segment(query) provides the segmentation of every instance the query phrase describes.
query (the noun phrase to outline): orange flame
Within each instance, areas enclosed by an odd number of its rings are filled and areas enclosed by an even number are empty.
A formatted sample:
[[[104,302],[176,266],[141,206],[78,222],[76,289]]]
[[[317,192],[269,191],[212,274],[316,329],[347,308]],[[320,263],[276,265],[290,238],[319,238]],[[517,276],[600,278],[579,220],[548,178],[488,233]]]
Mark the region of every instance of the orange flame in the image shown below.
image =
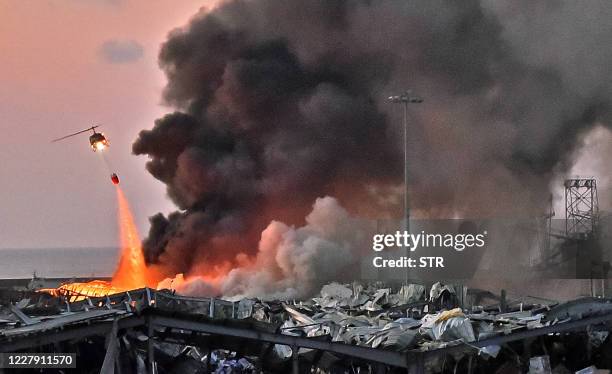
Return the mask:
[[[41,289],[40,292],[46,292],[55,296],[63,296],[68,298],[71,302],[85,299],[87,297],[99,297],[144,287],[147,285],[147,269],[142,251],[141,243],[137,229],[127,200],[121,189],[117,185],[118,218],[120,237],[121,253],[118,265],[111,282],[96,280],[84,283],[71,283],[65,284],[56,289]]]
[[[128,203],[121,189],[117,186],[117,197],[120,235],[121,255],[118,266],[112,280],[112,285],[117,288],[128,289],[134,289],[146,286],[146,266],[142,250],[140,238]]]
[[[64,284],[57,288],[47,289],[49,288],[37,290],[40,292],[45,292],[57,297],[62,296],[66,297],[71,302],[83,300],[87,297],[100,297],[125,291],[125,290],[117,288],[108,282],[100,280],[94,280],[86,283],[72,283]]]

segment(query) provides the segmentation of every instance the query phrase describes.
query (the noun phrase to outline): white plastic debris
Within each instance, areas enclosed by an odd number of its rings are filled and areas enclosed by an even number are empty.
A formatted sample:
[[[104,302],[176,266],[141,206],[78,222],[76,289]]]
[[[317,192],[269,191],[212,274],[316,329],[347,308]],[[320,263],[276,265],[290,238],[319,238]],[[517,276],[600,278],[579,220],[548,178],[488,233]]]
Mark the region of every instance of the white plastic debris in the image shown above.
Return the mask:
[[[476,340],[475,337],[471,322],[468,317],[462,316],[460,317],[453,317],[443,321],[437,321],[432,328],[432,334],[436,340],[449,341],[460,339],[466,342],[471,342]]]
[[[476,340],[474,331],[470,319],[463,314],[459,308],[438,313],[425,315],[421,320],[421,333],[428,334],[433,340],[450,341],[461,339],[466,342],[471,342]]]
[[[273,350],[276,355],[280,358],[283,359],[287,359],[291,357],[292,357],[292,351],[290,347],[286,345],[275,344]]]
[[[548,356],[537,356],[530,358],[529,364],[529,374],[551,374],[551,368],[549,358]]]
[[[421,320],[421,327],[424,329],[429,329],[433,328],[438,317],[438,314],[426,314]]]
[[[488,345],[490,346],[481,347],[479,351],[480,353],[493,358],[496,358],[501,349],[501,346],[497,345]]]

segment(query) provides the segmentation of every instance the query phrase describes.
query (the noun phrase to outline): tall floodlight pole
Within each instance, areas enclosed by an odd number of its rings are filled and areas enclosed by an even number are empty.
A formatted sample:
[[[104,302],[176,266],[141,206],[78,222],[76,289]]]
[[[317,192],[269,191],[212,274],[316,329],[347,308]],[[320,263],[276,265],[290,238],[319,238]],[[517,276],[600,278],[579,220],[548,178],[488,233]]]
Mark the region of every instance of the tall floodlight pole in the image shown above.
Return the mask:
[[[403,105],[403,127],[404,149],[404,225],[406,232],[410,233],[410,210],[408,170],[408,132],[407,128],[408,124],[408,105],[411,103],[422,103],[423,99],[413,94],[409,89],[402,94],[388,97],[388,100],[393,103],[398,103]]]

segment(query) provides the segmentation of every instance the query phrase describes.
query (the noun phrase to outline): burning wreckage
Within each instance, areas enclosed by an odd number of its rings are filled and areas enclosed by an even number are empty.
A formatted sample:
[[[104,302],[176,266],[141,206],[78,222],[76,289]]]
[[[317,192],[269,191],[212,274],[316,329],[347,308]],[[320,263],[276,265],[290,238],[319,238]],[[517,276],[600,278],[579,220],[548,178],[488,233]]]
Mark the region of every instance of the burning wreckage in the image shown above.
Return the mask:
[[[612,368],[612,339],[608,336],[612,323],[612,301],[602,298],[585,298],[563,303],[529,297],[513,300],[487,292],[436,283],[428,291],[425,286],[412,284],[388,288],[381,284],[368,285],[331,283],[323,287],[318,297],[303,301],[270,301],[243,299],[238,301],[180,296],[169,290],[138,289],[98,297],[81,295],[77,288],[61,288],[59,292],[39,291],[3,291],[0,319],[0,352],[76,352],[78,372],[97,373],[286,373],[383,373],[387,372],[432,373],[484,372],[489,373],[574,373],[606,373],[595,368]]]

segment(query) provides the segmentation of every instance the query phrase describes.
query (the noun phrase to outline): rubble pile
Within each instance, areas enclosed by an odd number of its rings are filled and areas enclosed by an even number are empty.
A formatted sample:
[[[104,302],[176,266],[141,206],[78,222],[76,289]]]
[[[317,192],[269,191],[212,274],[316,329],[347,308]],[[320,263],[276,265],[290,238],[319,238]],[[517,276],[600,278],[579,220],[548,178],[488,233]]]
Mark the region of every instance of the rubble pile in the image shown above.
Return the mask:
[[[426,287],[422,285],[412,284],[402,286],[394,293],[391,288],[380,288],[373,286],[365,287],[359,284],[345,285],[333,283],[323,287],[318,297],[299,302],[266,302],[251,300],[253,310],[252,317],[258,320],[273,323],[281,320],[281,333],[289,335],[312,337],[327,336],[333,341],[374,348],[392,349],[398,351],[414,349],[429,350],[447,346],[447,343],[457,341],[468,342],[501,334],[508,334],[523,328],[536,328],[543,325],[542,320],[545,315],[539,312],[549,309],[549,305],[539,304],[522,304],[520,312],[500,313],[481,307],[475,307],[473,312],[465,313],[461,308],[455,307],[458,298],[453,287],[439,283],[434,284],[426,297]]]
[[[352,284],[345,285],[334,283],[324,286],[319,295],[309,300],[289,303],[253,301],[253,318],[272,323],[282,321],[280,329],[282,334],[315,338],[325,338],[335,342],[401,352],[433,352],[453,347],[466,348],[455,350],[451,360],[457,365],[465,357],[475,356],[489,362],[488,368],[498,366],[503,373],[509,357],[518,373],[521,367],[531,373],[560,373],[567,363],[557,363],[555,372],[542,363],[544,359],[549,363],[549,356],[523,357],[502,344],[475,345],[474,342],[485,342],[496,337],[511,337],[517,333],[562,325],[568,322],[612,313],[612,301],[605,299],[587,297],[561,304],[551,300],[527,297],[511,301],[504,300],[486,291],[468,290],[466,294],[475,300],[487,299],[493,304],[485,305],[471,305],[464,309],[457,307],[458,297],[454,286],[436,283],[427,291],[426,286],[414,284],[404,285],[395,291],[390,288]],[[590,353],[605,344],[605,349],[612,350],[612,343],[608,337],[611,324],[589,329],[583,340]],[[574,333],[570,339],[560,334],[542,334],[539,349],[547,353],[545,338],[549,340],[555,350],[580,336]],[[431,360],[429,368],[430,372],[444,372],[444,360]],[[277,353],[288,360],[291,356],[291,350],[278,348]],[[601,365],[609,368],[612,363],[612,354],[608,354]],[[494,361],[506,347],[505,360]],[[524,339],[516,339],[523,345]],[[608,372],[600,369],[598,373]]]
[[[57,296],[41,293],[31,293],[19,301],[16,294],[0,302],[0,352],[77,352],[82,372],[193,373],[387,373],[400,372],[423,373],[606,373],[612,366],[612,302],[604,298],[583,298],[564,303],[531,297],[509,300],[503,291],[499,296],[492,293],[439,283],[431,285],[405,284],[392,287],[382,284],[331,284],[324,286],[316,297],[300,301],[277,301],[253,299],[229,300],[180,296],[169,290],[140,289],[103,297],[90,297],[74,302],[74,295]]]

